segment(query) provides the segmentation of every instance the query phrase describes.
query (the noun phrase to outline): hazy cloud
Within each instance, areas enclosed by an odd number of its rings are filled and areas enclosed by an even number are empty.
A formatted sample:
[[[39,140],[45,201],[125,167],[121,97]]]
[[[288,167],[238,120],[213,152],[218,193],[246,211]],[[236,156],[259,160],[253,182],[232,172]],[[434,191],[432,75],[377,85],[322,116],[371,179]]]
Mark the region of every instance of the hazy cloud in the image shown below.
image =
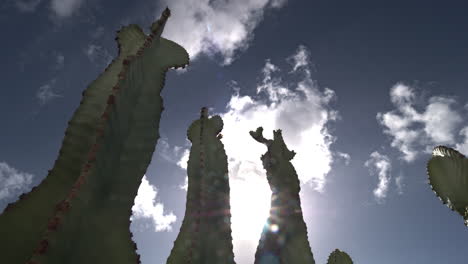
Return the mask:
[[[84,1],[85,0],[51,0],[50,5],[51,9],[55,15],[61,18],[65,18],[70,16],[78,10],[82,5]]]
[[[468,126],[465,126],[460,132],[459,134],[463,137],[463,141],[460,143],[456,144],[455,149],[456,149],[461,153],[468,157]]]
[[[112,56],[107,49],[101,46],[94,44],[89,44],[84,51],[84,52],[90,61],[96,65],[96,66],[103,67],[107,66],[111,62],[113,57]]]
[[[14,1],[16,8],[22,12],[34,12],[38,6],[40,4],[41,0],[16,0]]]
[[[404,184],[403,181],[403,177],[404,176],[400,175],[399,176],[395,178],[395,182],[397,189],[398,194],[402,195],[403,193]]]
[[[245,50],[253,37],[253,32],[256,27],[263,19],[263,14],[269,7],[274,8],[280,8],[285,5],[286,1],[280,0],[271,1],[267,0],[222,1],[200,0],[164,0],[162,6],[168,5],[172,12],[171,22],[166,25],[163,36],[180,44],[187,50],[192,61],[201,53],[211,56],[215,54],[219,54],[223,56],[223,64],[230,64],[234,59],[236,52]],[[157,11],[158,18],[161,11]]]
[[[55,66],[56,70],[62,69],[64,66],[65,59],[64,55],[60,53],[56,53],[55,56]]]
[[[403,153],[403,159],[408,162],[414,161],[419,152],[430,153],[433,147],[440,144],[449,145],[453,145],[457,143],[456,138],[460,124],[464,121],[460,113],[454,109],[456,105],[455,99],[442,96],[434,96],[429,99],[424,111],[418,112],[415,107],[415,99],[417,96],[415,89],[402,83],[398,83],[390,89],[390,101],[395,105],[396,109],[385,113],[377,113],[377,121],[384,127],[384,133],[388,135],[392,138],[391,146],[396,148]]]
[[[379,152],[375,151],[370,154],[370,159],[365,162],[365,166],[368,167],[371,174],[376,174],[379,181],[377,187],[373,191],[376,201],[380,203],[383,202],[387,195],[391,178],[391,163],[389,158],[385,155],[380,154]]]
[[[22,193],[29,190],[33,186],[31,186],[33,175],[25,172],[21,172],[14,168],[10,166],[5,162],[0,162],[0,200],[6,199],[13,200],[12,198],[19,196]]]
[[[154,224],[154,229],[156,232],[163,231],[172,231],[172,225],[176,220],[176,216],[171,212],[168,214],[164,214],[164,206],[162,203],[156,202],[157,191],[156,187],[152,186],[147,179],[146,175],[142,178],[142,182],[139,187],[137,195],[135,198],[135,202],[132,208],[133,216],[132,214],[131,219],[143,219],[141,218],[151,219]]]
[[[62,95],[57,94],[53,91],[53,87],[54,87],[56,83],[56,79],[52,79],[52,80],[45,84],[40,87],[39,88],[36,94],[36,96],[39,100],[39,102],[42,106],[43,105],[47,103],[53,99],[58,97],[62,97]]]

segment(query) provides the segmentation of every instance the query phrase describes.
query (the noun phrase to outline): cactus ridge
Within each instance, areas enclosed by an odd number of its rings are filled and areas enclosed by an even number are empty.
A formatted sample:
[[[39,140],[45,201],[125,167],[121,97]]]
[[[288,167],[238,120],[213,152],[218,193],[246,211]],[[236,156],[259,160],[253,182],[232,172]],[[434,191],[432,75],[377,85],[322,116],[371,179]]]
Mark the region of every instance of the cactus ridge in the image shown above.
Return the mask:
[[[456,212],[463,217],[465,226],[468,226],[468,159],[462,154],[456,150],[445,146],[436,146],[433,150],[432,157],[428,162],[426,167],[428,178],[428,182],[432,190],[439,199],[452,210]]]
[[[0,217],[0,245],[3,249],[0,263],[140,263],[140,258],[136,251],[136,245],[131,239],[132,235],[129,229],[131,209],[141,179],[150,161],[157,140],[160,115],[163,109],[160,93],[164,85],[166,71],[172,67],[185,67],[189,62],[188,55],[184,49],[175,43],[160,37],[162,31],[170,12],[166,9],[160,19],[151,26],[152,34],[147,38],[138,26],[132,25],[122,28],[117,34],[119,54],[98,78],[90,84],[83,93],[83,97],[68,126],[58,157],[53,168],[42,182],[28,194],[24,195],[17,202],[8,205],[5,211]]]

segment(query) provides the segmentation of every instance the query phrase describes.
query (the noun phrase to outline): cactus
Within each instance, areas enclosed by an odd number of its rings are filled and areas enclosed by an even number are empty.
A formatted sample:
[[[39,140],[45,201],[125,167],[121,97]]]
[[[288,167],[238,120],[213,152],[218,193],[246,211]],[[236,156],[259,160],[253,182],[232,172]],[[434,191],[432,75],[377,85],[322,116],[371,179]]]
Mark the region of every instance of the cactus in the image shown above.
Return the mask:
[[[433,149],[432,156],[427,165],[427,171],[429,179],[429,183],[432,189],[438,198],[452,210],[455,211],[464,218],[464,224],[468,227],[468,159],[463,155],[454,149],[443,146],[438,146]]]
[[[151,33],[148,37],[137,25],[127,26],[118,31],[117,39],[119,54],[100,76],[88,86],[84,92],[80,105],[73,115],[68,125],[57,160],[45,179],[29,193],[22,195],[18,201],[8,205],[0,218],[0,263],[16,264],[33,263],[51,264],[100,263],[126,264],[140,263],[135,244],[131,239],[132,235],[129,230],[131,210],[139,185],[152,157],[159,135],[158,131],[160,118],[163,108],[160,94],[164,85],[165,73],[169,68],[185,67],[188,63],[188,55],[184,48],[173,42],[161,37],[164,26],[171,12],[166,8],[159,19],[151,25]]]
[[[329,256],[327,263],[328,264],[353,264],[353,262],[349,255],[345,252],[338,249],[334,250]]]
[[[220,116],[208,117],[207,108],[203,106],[200,119],[193,122],[187,131],[187,135],[192,144],[187,167],[188,179],[188,185],[185,216],[179,233],[166,264],[199,263],[213,263],[234,264],[234,258],[231,231],[228,169],[227,164],[227,157],[219,134],[223,127],[223,122]]]
[[[295,152],[289,150],[283,140],[281,130],[273,131],[274,135],[274,140],[269,140],[265,139],[262,134],[264,128],[260,127],[255,131],[250,131],[250,135],[257,141],[266,145],[268,150],[261,158],[264,168],[266,169],[268,182],[272,191],[270,215],[261,236],[255,256],[255,264],[262,264],[266,263],[273,264],[278,263],[313,264],[315,263],[311,249],[308,241],[306,224],[303,219],[299,195],[300,189],[300,183],[296,172],[290,161],[295,155]]]

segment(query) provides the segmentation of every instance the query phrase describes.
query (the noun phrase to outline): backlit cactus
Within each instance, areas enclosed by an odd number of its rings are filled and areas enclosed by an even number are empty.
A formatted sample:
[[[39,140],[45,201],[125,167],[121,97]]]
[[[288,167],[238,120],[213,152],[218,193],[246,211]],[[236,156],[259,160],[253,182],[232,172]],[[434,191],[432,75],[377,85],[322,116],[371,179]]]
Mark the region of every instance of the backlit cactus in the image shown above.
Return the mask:
[[[432,156],[427,165],[427,171],[429,179],[429,183],[432,189],[442,202],[448,206],[451,210],[455,211],[464,218],[464,222],[468,227],[468,159],[463,155],[454,149],[443,146],[438,146],[433,149]]]
[[[273,140],[265,139],[262,134],[264,128],[260,127],[255,131],[250,131],[250,135],[257,141],[266,145],[268,149],[266,153],[260,157],[266,170],[268,182],[272,191],[270,215],[261,236],[255,256],[255,264],[278,264],[282,263],[301,264],[313,264],[315,263],[308,239],[307,234],[307,228],[303,218],[299,194],[300,190],[300,183],[296,172],[290,161],[295,155],[295,152],[289,150],[283,140],[281,130],[274,131],[274,136]]]
[[[192,123],[188,130],[187,135],[192,144],[187,168],[188,178],[188,186],[185,216],[179,233],[166,264],[181,264],[190,263],[205,264],[212,263],[235,264],[234,259],[230,221],[231,215],[230,211],[229,186],[227,159],[223,145],[220,139],[220,133],[223,127],[223,120],[218,116],[208,117],[207,108],[203,107],[201,111],[201,117]]]
[[[0,263],[16,264],[33,263],[50,264],[107,263],[120,264],[140,263],[136,248],[129,230],[131,210],[139,185],[152,157],[159,134],[159,123],[163,106],[160,94],[164,85],[165,73],[169,68],[186,66],[189,61],[188,55],[184,48],[173,42],[161,37],[164,26],[171,12],[167,8],[159,19],[151,25],[151,33],[148,37],[136,24],[122,28],[117,35],[119,54],[100,76],[87,87],[80,104],[69,123],[59,154],[53,168],[42,182],[28,194],[22,195],[19,201],[9,204],[0,218]]]
[[[337,249],[331,253],[328,258],[327,264],[353,264],[353,262],[349,255],[345,252],[338,249]]]

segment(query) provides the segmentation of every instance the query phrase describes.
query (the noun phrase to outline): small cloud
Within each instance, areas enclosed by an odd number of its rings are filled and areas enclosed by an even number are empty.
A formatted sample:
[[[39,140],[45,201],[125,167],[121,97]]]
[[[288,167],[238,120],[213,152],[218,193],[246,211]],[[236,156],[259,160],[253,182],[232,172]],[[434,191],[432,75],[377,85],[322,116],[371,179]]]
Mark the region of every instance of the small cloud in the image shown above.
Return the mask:
[[[293,65],[293,68],[291,72],[295,72],[301,67],[309,67],[310,61],[309,62],[310,53],[306,48],[306,47],[302,45],[301,44],[295,54],[288,58],[287,61]]]
[[[403,159],[408,162],[414,161],[420,152],[430,153],[433,147],[441,144],[448,145],[452,145],[456,144],[456,136],[460,125],[464,120],[461,114],[454,108],[457,104],[456,100],[452,98],[441,96],[434,96],[429,99],[424,111],[418,112],[415,107],[415,98],[418,98],[415,89],[402,83],[398,83],[390,89],[390,96],[391,102],[395,105],[396,109],[388,112],[377,114],[377,120],[384,128],[383,132],[392,138],[391,146],[403,153]]]
[[[338,152],[340,151],[336,152],[336,155],[340,158],[344,160],[346,165],[349,165],[350,161],[351,158],[349,154],[348,153]]]
[[[279,0],[270,1],[266,0],[225,1],[221,3],[216,1],[206,0],[164,0],[162,6],[170,6],[173,18],[166,26],[163,35],[167,38],[177,42],[187,49],[192,61],[202,53],[211,56],[219,54],[224,58],[223,65],[229,65],[234,60],[236,51],[242,51],[247,49],[251,40],[253,39],[253,31],[262,20],[264,12],[270,7],[278,9],[284,6],[287,1]],[[157,11],[158,18],[161,11]]]
[[[382,203],[387,196],[389,184],[390,184],[391,176],[390,171],[391,173],[391,163],[389,158],[385,155],[380,154],[380,153],[376,151],[371,153],[370,159],[365,162],[365,166],[368,167],[371,174],[377,174],[379,181],[377,187],[372,191],[378,203]]]
[[[133,213],[130,219],[133,221],[135,219],[151,219],[154,225],[155,232],[164,231],[172,231],[172,225],[176,220],[176,216],[171,212],[168,214],[164,214],[164,204],[156,202],[157,190],[154,186],[150,184],[145,175],[142,179],[142,182],[138,190],[137,195],[135,198],[135,202],[132,208]]]
[[[62,69],[64,67],[64,63],[65,59],[64,55],[60,53],[58,53],[57,52],[56,57],[55,69],[58,70]]]
[[[34,176],[31,174],[25,172],[21,172],[14,168],[10,166],[5,162],[0,162],[0,200],[8,199],[9,200],[13,200],[14,198],[27,191],[31,188],[32,180]]]
[[[82,0],[51,0],[50,5],[51,11],[52,9],[53,14],[60,18],[64,18],[69,17],[79,9],[82,5],[84,1]]]
[[[97,66],[105,66],[109,65],[112,60],[112,57],[108,50],[101,46],[93,44],[89,44],[85,50],[84,51],[89,60]]]
[[[403,175],[399,175],[399,176],[395,178],[395,183],[397,187],[397,191],[399,195],[402,195],[403,193],[404,184],[403,181]]]
[[[22,12],[34,12],[38,6],[40,4],[41,0],[15,0],[15,5],[18,10]]]
[[[54,85],[55,87],[56,79],[52,79],[49,83],[45,84],[40,87],[39,88],[36,94],[37,99],[38,98],[41,105],[44,105],[53,99],[57,97],[62,97],[62,95],[56,94],[53,90]]]

